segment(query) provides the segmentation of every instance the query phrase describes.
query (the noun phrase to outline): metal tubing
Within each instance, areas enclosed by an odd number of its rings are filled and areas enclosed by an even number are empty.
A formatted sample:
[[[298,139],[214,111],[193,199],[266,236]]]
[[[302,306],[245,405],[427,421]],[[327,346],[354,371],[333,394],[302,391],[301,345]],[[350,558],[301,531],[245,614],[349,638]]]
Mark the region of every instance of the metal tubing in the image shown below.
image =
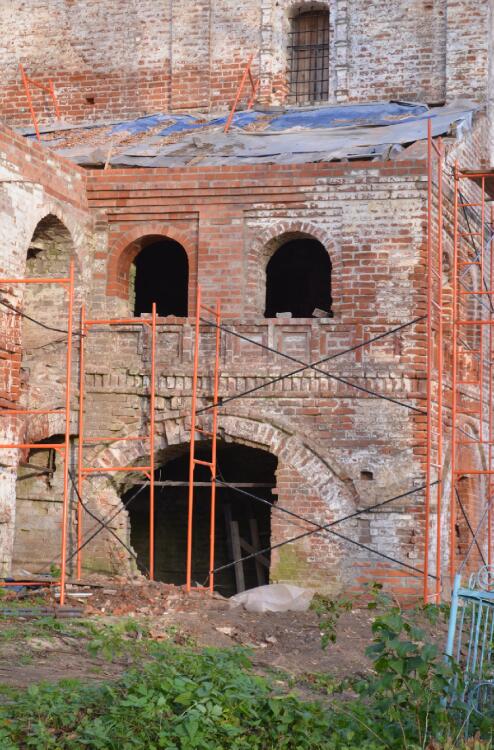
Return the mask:
[[[424,551],[423,574],[423,596],[424,604],[428,604],[429,545],[430,525],[430,508],[432,445],[432,410],[433,406],[432,395],[433,349],[433,340],[432,299],[433,294],[432,253],[432,182],[433,176],[432,153],[432,127],[431,120],[428,120],[427,166],[428,179],[427,190],[427,338],[427,355],[426,376],[427,380],[426,393],[427,410],[426,435],[426,478],[424,518]]]
[[[31,449],[29,450],[38,449],[50,449],[63,451],[65,449],[63,443],[52,444],[46,443],[11,443],[7,444],[0,444],[0,449]]]
[[[105,436],[103,437],[85,438],[83,442],[86,444],[111,443],[115,442],[128,441],[141,441],[148,440],[150,436],[127,436],[119,437]]]
[[[488,439],[489,443],[488,456],[488,465],[490,471],[493,467],[492,463],[493,455],[492,447],[494,438],[493,431],[493,385],[492,380],[494,376],[493,360],[494,350],[494,339],[492,325],[489,328],[489,354],[488,377],[489,384],[488,389],[488,401],[489,405],[488,414]],[[494,289],[494,261],[492,235],[494,227],[494,207],[491,203],[490,220],[489,224],[491,233],[491,237],[489,245],[489,287],[492,292]],[[487,528],[488,532],[487,547],[488,565],[492,565],[492,503],[489,502],[488,511],[488,519]],[[490,501],[493,490],[493,485],[491,480],[489,480],[488,487],[488,501]],[[490,301],[490,319],[492,322],[493,316],[493,301],[491,296]]]
[[[452,307],[452,418],[451,445],[451,472],[450,513],[450,528],[449,532],[450,540],[450,581],[452,586],[454,578],[456,564],[455,553],[456,538],[455,534],[456,526],[456,473],[456,444],[457,410],[457,379],[458,351],[457,333],[458,305],[458,207],[459,176],[458,162],[455,162],[454,171],[454,216],[453,220],[454,226],[453,249],[453,284]]]
[[[152,325],[152,320],[144,318],[123,318],[119,319],[117,318],[115,319],[90,319],[86,320],[86,326],[105,325],[123,325],[121,324],[130,325]]]
[[[209,589],[212,594],[214,590],[215,545],[215,523],[216,501],[217,454],[217,434],[218,412],[219,380],[221,333],[221,304],[219,298],[216,303],[215,319],[216,325],[215,354],[215,359],[213,393],[212,439],[211,496],[210,525],[210,556],[209,569],[210,573],[209,584]]]
[[[459,600],[459,594],[458,594],[461,583],[461,577],[458,573],[455,578],[452,591],[451,606],[447,641],[445,652],[446,660],[448,663],[453,657],[454,640],[457,615]]]
[[[65,600],[66,570],[68,524],[69,514],[69,479],[70,457],[70,418],[71,396],[71,379],[72,357],[74,287],[74,261],[72,260],[70,264],[70,274],[68,316],[68,334],[66,364],[65,431],[64,474],[63,506],[62,511],[61,557],[60,592],[60,606],[64,606]]]
[[[149,531],[150,535],[149,544],[149,577],[152,582],[154,578],[155,538],[155,451],[155,412],[156,372],[155,359],[156,361],[156,303],[152,303],[151,351],[151,365],[150,388],[150,432],[149,436],[150,442],[150,468],[149,472],[150,488],[150,508]]]
[[[194,492],[195,445],[195,433],[197,401],[198,362],[199,346],[199,331],[201,300],[201,289],[199,283],[197,287],[195,333],[193,367],[193,373],[191,407],[190,444],[189,465],[189,481],[188,504],[187,544],[186,563],[186,589],[189,593],[191,588],[192,566],[192,544],[193,522]]]
[[[0,278],[0,284],[48,284],[46,283],[55,284],[63,284],[70,285],[70,278],[64,278],[35,277],[31,278],[22,279],[8,278]]]
[[[77,580],[81,580],[82,564],[82,547],[83,525],[83,508],[82,503],[84,475],[82,470],[83,466],[84,430],[85,367],[85,306],[82,304],[80,316],[80,351],[79,374],[79,430],[78,453],[78,483],[77,526],[77,545],[76,576]]]
[[[118,466],[116,467],[83,467],[82,469],[83,473],[96,473],[119,472],[134,472],[132,471],[146,472],[150,471],[151,466]]]
[[[31,92],[29,86],[29,80],[22,64],[18,64],[20,69],[23,83],[25,90],[29,108],[37,139],[40,143],[41,140],[39,128],[37,119],[32,99]]]
[[[228,119],[225,125],[224,133],[227,133],[230,127],[237,107],[246,82],[248,77],[250,73],[250,67],[254,57],[254,52],[250,57],[248,61],[243,74],[239,85],[236,94]],[[255,96],[255,89],[253,92],[253,96]]]
[[[443,274],[442,270],[443,240],[443,145],[442,138],[438,138],[438,237],[437,260],[438,294],[438,305],[439,309],[438,318],[438,392],[437,397],[438,429],[437,444],[438,482],[436,489],[436,604],[440,603],[441,592],[442,554],[442,531],[441,527],[442,515],[443,469],[443,369],[444,365],[443,348]]]
[[[484,328],[478,327],[479,343],[479,432],[479,436],[482,441],[484,432],[484,360]],[[481,223],[480,256],[480,276],[479,283],[480,291],[483,291],[485,258],[485,176],[481,181]],[[492,299],[489,295],[488,302]],[[487,480],[489,484],[491,480]]]

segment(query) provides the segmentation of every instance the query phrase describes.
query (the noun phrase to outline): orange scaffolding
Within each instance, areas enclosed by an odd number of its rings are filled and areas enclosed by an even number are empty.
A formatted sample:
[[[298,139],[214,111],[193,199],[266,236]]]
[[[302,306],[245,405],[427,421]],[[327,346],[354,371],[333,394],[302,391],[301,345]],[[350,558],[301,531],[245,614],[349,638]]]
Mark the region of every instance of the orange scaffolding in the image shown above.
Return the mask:
[[[60,110],[58,101],[55,90],[53,81],[49,79],[48,87],[28,77],[22,64],[19,64],[21,75],[27,98],[32,121],[35,129],[36,136],[38,141],[41,141],[40,131],[31,93],[30,84],[50,95],[53,102],[57,120],[60,120]]]
[[[71,260],[68,278],[30,278],[26,279],[12,278],[0,278],[0,284],[5,285],[28,284],[53,284],[62,286],[66,289],[68,296],[68,313],[66,365],[65,402],[65,431],[63,444],[55,443],[6,443],[0,444],[0,449],[17,449],[21,450],[50,449],[58,451],[63,455],[64,463],[63,497],[61,531],[60,596],[60,605],[63,606],[65,602],[66,586],[66,567],[69,509],[70,441],[71,374],[72,366],[73,312],[74,302],[74,262]],[[0,409],[0,416],[23,415],[39,415],[60,414],[60,409]]]
[[[494,262],[492,250],[492,197],[494,193],[494,174],[490,172],[461,170],[456,162],[454,169],[452,331],[452,405],[450,528],[450,575],[452,581],[461,560],[457,560],[457,521],[459,508],[465,514],[461,501],[459,483],[461,479],[476,478],[477,507],[471,510],[477,512],[475,536],[470,521],[466,518],[481,557],[486,553],[488,563],[492,564],[492,505],[494,485],[493,447],[493,405],[492,401],[494,300]],[[472,465],[472,448],[480,459],[481,469]],[[476,537],[484,530],[483,551]]]
[[[240,100],[247,81],[249,81],[251,88],[251,95],[248,101],[247,108],[249,110],[253,107],[257,94],[260,83],[260,77],[254,80],[251,68],[254,57],[254,52],[249,58],[240,82],[231,108],[230,113],[224,128],[224,133],[228,132],[232,123],[234,115]]]
[[[190,592],[192,584],[192,553],[194,502],[194,470],[197,465],[202,465],[208,467],[211,473],[210,518],[210,549],[209,572],[209,589],[211,593],[214,588],[215,534],[216,491],[217,467],[217,442],[218,408],[221,331],[221,314],[220,301],[217,300],[215,309],[203,305],[201,299],[201,288],[198,284],[197,292],[196,307],[193,371],[191,409],[188,506],[187,543],[186,572],[186,589]],[[216,328],[215,341],[215,356],[213,380],[212,425],[211,430],[207,430],[197,425],[198,375],[199,359],[201,311],[204,311],[213,316]],[[197,432],[211,438],[211,461],[198,460],[195,456],[195,441]]]
[[[79,433],[78,456],[78,501],[77,524],[77,576],[80,580],[82,569],[83,502],[84,480],[87,475],[114,472],[141,472],[148,478],[150,491],[149,548],[149,578],[154,581],[155,535],[155,407],[156,385],[156,335],[157,321],[156,304],[153,302],[151,318],[93,319],[87,319],[84,305],[81,310],[81,336],[79,390]],[[84,438],[85,399],[85,340],[91,329],[97,326],[115,326],[117,325],[137,325],[150,327],[151,333],[151,344],[149,430],[148,436],[126,436],[118,438],[111,436]],[[84,466],[84,445],[143,440],[149,440],[149,466]]]
[[[442,139],[438,138],[436,143],[432,136],[432,121],[428,120],[427,157],[428,176],[427,185],[427,307],[426,362],[427,374],[426,485],[425,489],[423,591],[424,603],[428,603],[430,598],[429,585],[431,518],[431,501],[435,495],[436,536],[435,543],[435,586],[434,597],[436,602],[440,602],[442,548],[441,527],[443,482],[444,360],[443,352],[444,344],[443,276],[442,266],[444,221],[443,208],[443,172],[444,152]],[[437,186],[437,192],[434,197],[434,181]],[[433,481],[437,482],[433,490]]]

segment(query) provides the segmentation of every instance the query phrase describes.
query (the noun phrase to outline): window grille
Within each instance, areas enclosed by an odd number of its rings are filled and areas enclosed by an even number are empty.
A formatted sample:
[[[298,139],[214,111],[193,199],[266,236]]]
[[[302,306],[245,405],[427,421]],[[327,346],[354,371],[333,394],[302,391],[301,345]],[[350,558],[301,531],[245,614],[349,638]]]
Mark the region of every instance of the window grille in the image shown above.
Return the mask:
[[[292,20],[292,29],[289,35],[288,57],[289,62],[290,101],[298,103],[311,103],[328,100],[329,94],[329,15],[327,11],[311,11],[299,15]]]

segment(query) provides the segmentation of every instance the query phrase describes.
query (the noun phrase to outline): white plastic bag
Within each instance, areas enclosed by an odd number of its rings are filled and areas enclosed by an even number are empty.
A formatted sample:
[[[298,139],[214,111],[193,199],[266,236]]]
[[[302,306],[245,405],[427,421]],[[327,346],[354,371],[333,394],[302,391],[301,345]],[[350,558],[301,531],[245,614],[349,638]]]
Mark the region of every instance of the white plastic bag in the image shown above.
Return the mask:
[[[314,592],[294,585],[288,584],[281,583],[262,586],[245,591],[235,595],[229,599],[230,607],[244,606],[247,611],[260,613],[267,612],[307,611],[313,598]]]

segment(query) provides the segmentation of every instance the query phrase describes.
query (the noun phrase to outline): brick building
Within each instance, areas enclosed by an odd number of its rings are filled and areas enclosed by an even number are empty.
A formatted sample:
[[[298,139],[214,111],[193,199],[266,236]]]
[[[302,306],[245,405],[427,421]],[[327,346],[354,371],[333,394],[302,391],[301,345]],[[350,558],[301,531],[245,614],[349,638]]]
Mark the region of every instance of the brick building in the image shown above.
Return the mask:
[[[309,529],[307,522],[276,510],[277,505],[321,525],[352,515],[330,534],[312,534],[270,552],[269,579],[295,581],[335,593],[379,578],[401,595],[420,596],[424,522],[426,340],[424,316],[426,288],[427,199],[426,120],[432,116],[445,140],[448,169],[457,158],[467,167],[491,163],[491,2],[437,0],[300,2],[253,0],[240,7],[229,0],[171,3],[94,0],[40,0],[36,6],[19,0],[0,5],[0,17],[8,42],[0,52],[0,238],[1,278],[65,277],[74,259],[76,323],[82,303],[92,320],[145,316],[158,304],[155,474],[156,488],[156,578],[183,584],[185,567],[186,493],[196,289],[199,282],[206,305],[220,300],[226,331],[222,331],[218,465],[221,477],[276,505],[272,509],[230,488],[218,490],[217,566],[232,560],[228,518],[233,516],[243,537],[250,540],[254,520],[263,547],[278,544]],[[149,540],[148,492],[140,472],[104,473],[104,466],[148,466],[150,332],[148,326],[97,327],[86,339],[85,437],[111,436],[115,440],[85,445],[84,460],[102,470],[84,480],[84,535],[118,511],[109,531],[100,532],[85,548],[85,569],[125,573],[146,569]],[[1,443],[63,442],[68,308],[61,286],[3,285],[1,301],[24,312],[24,318],[4,306],[0,313],[0,407],[60,410],[28,417],[4,413],[0,418]],[[0,465],[0,563],[4,571],[41,571],[58,561],[63,478],[61,453],[54,449],[3,450]],[[335,147],[335,124],[294,134],[303,148],[288,150],[290,133],[222,132],[223,120],[251,54],[254,77],[260,77],[255,112],[261,124],[279,116],[335,111],[348,127]],[[193,579],[207,581],[209,538],[207,490],[197,487]],[[38,83],[54,82],[64,126],[54,124],[51,99],[33,88],[33,101],[42,125],[42,144],[35,143],[19,62]],[[205,324],[201,332],[200,407],[211,405],[214,330]],[[79,339],[75,334],[71,423],[71,471],[77,472]],[[218,590],[231,594],[238,584],[231,567],[217,575]],[[409,126],[413,119],[419,130],[375,138],[372,127]],[[395,115],[378,106],[397,99],[423,110]],[[76,494],[71,488],[70,549],[76,547]],[[186,133],[157,146],[165,122]],[[258,570],[252,560],[243,567],[247,586],[256,585]],[[131,140],[143,122],[151,129],[148,140]],[[374,512],[365,509],[400,494],[405,496]],[[296,365],[324,360],[323,371]],[[267,158],[260,157],[261,142],[274,146]],[[207,456],[208,440],[198,440],[199,455]],[[449,258],[447,242],[444,265],[446,290]],[[191,124],[207,133],[195,137]]]

